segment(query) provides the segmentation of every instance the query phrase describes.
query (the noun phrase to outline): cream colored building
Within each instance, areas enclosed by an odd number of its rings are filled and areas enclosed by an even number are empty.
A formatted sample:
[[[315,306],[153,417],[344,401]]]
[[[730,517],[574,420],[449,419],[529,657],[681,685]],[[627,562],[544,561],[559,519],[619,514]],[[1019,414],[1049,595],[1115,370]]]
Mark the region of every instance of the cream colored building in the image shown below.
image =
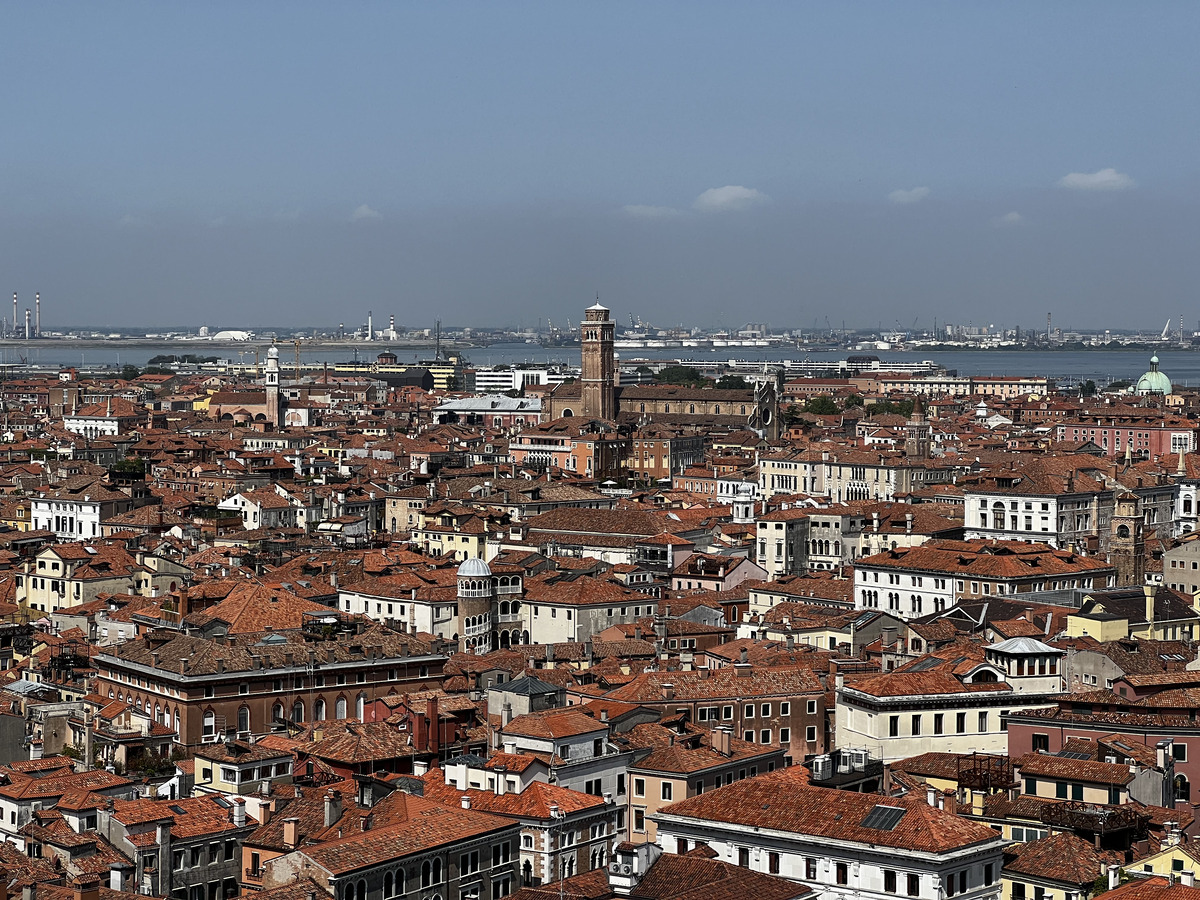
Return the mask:
[[[931,741],[948,753],[1007,753],[1009,739],[1001,718],[1013,708],[1027,709],[1053,705],[1051,698],[1062,690],[1061,659],[1063,652],[1030,638],[1014,638],[984,648],[984,660],[960,659],[958,646],[945,650],[946,660],[929,654],[890,672],[840,685],[837,690],[838,745],[844,749],[866,749],[872,757],[890,762],[918,755],[929,749]]]

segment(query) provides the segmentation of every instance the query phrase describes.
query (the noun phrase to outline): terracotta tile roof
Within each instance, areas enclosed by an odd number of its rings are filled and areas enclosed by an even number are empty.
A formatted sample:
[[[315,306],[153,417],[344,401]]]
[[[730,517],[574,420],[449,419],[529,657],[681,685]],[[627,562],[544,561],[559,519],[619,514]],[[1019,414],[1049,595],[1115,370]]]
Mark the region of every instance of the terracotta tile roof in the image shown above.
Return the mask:
[[[1108,763],[1091,760],[1082,760],[1037,753],[1031,753],[1021,757],[1014,761],[1022,776],[1030,776],[1071,780],[1104,785],[1122,785],[1131,783],[1135,778],[1127,765]]]
[[[329,762],[345,764],[378,763],[410,756],[415,752],[410,731],[402,731],[394,724],[387,722],[345,722],[337,724],[323,724],[321,739],[301,747],[301,753]]]
[[[507,819],[474,810],[445,807],[417,797],[405,795],[405,809],[396,824],[381,828],[371,828],[367,837],[360,833],[322,843],[306,849],[305,854],[317,865],[338,876],[417,854],[519,826]]]
[[[1155,877],[1133,880],[1105,894],[1108,900],[1200,900],[1200,888],[1187,886],[1180,883],[1172,883],[1165,878]]]
[[[1091,574],[1110,571],[1113,566],[1101,557],[1086,557],[1068,550],[1054,548],[1041,544],[1012,541],[933,541],[917,547],[896,549],[861,558],[855,565],[862,567],[878,567],[950,574],[956,576],[1019,579]]]
[[[637,900],[747,900],[792,900],[812,894],[811,889],[780,877],[753,871],[713,859],[702,853],[681,855],[665,854],[654,863],[630,895]]]
[[[0,795],[15,799],[31,798],[36,799],[51,799],[81,790],[97,791],[128,786],[132,788],[132,781],[104,770],[92,770],[85,772],[39,778],[35,778],[15,773],[7,776],[8,784],[0,784]]]
[[[493,791],[477,789],[460,789],[445,782],[443,770],[435,769],[424,775],[426,799],[451,807],[461,803],[461,797],[470,797],[471,809],[509,818],[536,818],[550,820],[551,806],[555,805],[564,813],[602,810],[607,805],[603,797],[588,794],[535,780],[519,793],[513,792],[498,795]]]
[[[712,731],[684,725],[682,733],[673,728],[654,723],[643,723],[617,737],[621,744],[633,749],[650,749],[649,753],[630,766],[631,771],[647,771],[672,775],[685,775],[759,758],[766,759],[779,755],[782,751],[779,745],[752,743],[734,737],[730,738],[730,755],[726,756],[712,748]]]
[[[535,738],[558,739],[608,731],[608,725],[603,723],[579,706],[568,706],[560,708],[525,714],[514,718],[503,729],[503,733]]]
[[[659,704],[666,702],[664,685],[670,685],[674,700],[685,702],[747,697],[785,697],[821,693],[823,689],[819,680],[811,669],[803,666],[753,667],[743,676],[733,666],[726,666],[710,673],[706,678],[702,672],[650,672],[639,675],[633,681],[606,694],[607,698],[633,703],[648,703]]]
[[[134,640],[106,649],[105,653],[127,662],[177,671],[184,665],[194,675],[213,674],[218,671],[218,659],[224,662],[226,672],[254,671],[255,656],[261,660],[263,669],[286,667],[289,655],[295,665],[307,664],[309,651],[315,652],[318,665],[330,657],[337,662],[363,660],[366,647],[379,647],[386,657],[402,656],[405,650],[412,655],[427,655],[431,649],[429,641],[417,636],[402,634],[372,622],[360,633],[351,637],[332,641],[310,642],[299,631],[274,631],[269,633],[273,642],[263,643],[264,633],[232,634],[228,641],[183,634],[175,635],[153,649],[143,640]]]
[[[958,781],[959,773],[959,761],[973,755],[934,751],[921,754],[891,763],[892,769],[913,775]],[[978,754],[982,756],[992,756],[988,754]]]
[[[1056,834],[1026,843],[1013,844],[1005,851],[1004,874],[1050,880],[1074,886],[1090,888],[1096,878],[1105,873],[1108,864],[1121,864],[1125,861],[1121,854],[1100,852],[1091,843],[1070,832]]]
[[[819,838],[942,854],[962,848],[1003,840],[990,827],[929,806],[922,797],[885,798],[874,795],[806,786],[807,771],[797,772],[790,768],[751,778],[672,804],[655,815],[661,826],[672,817],[721,822],[807,835]],[[879,806],[903,810],[892,829],[869,827],[862,823]]]

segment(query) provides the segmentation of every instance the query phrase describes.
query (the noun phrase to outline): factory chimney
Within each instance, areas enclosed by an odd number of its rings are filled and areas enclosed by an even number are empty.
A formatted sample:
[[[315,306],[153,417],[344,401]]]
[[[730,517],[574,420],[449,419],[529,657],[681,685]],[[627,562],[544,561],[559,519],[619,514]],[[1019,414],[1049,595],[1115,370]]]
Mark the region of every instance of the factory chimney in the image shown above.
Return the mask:
[[[389,339],[395,340],[395,318],[394,314],[389,316]]]
[[[40,328],[40,291],[35,294],[35,313],[34,336],[39,337],[41,333]]]
[[[16,334],[18,329],[18,297],[17,292],[14,292],[13,297],[13,310],[12,329],[14,334]]]
[[[1047,333],[1046,335],[1048,343],[1052,338],[1052,313],[1048,312],[1047,317]]]
[[[31,336],[31,311],[26,307],[25,314],[25,339],[29,340]]]
[[[373,340],[373,313],[369,309],[368,314],[366,340],[370,341]]]

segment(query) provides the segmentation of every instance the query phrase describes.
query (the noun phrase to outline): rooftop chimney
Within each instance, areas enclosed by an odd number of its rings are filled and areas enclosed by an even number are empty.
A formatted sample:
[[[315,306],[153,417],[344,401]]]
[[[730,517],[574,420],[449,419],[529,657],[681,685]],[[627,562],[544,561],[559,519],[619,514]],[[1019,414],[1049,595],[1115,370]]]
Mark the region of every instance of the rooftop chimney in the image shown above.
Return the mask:
[[[72,900],[98,900],[100,891],[100,877],[96,874],[89,873],[80,875],[71,881],[72,893]]]
[[[324,824],[326,828],[332,827],[342,816],[342,798],[340,793],[331,789],[327,791],[324,797]]]
[[[286,849],[293,850],[298,846],[298,827],[299,819],[295,817],[284,818],[283,827],[283,842]]]

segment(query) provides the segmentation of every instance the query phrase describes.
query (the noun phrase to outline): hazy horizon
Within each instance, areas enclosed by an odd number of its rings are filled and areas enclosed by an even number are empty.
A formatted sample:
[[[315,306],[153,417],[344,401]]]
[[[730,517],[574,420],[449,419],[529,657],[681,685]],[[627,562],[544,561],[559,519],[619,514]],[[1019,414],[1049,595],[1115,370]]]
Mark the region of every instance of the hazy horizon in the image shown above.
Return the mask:
[[[659,326],[739,327],[749,321],[791,328],[930,326],[934,321],[1042,328],[1048,310],[1061,328],[1160,328],[1167,318],[1196,327],[1191,305],[1200,290],[1200,134],[1193,37],[1200,29],[1200,7],[1177,3],[944,4],[940,3],[358,4],[13,4],[2,10],[10,88],[0,99],[0,316],[16,289],[23,309],[41,291],[43,330],[96,321],[151,328],[182,322],[218,329],[366,321],[423,328],[437,320],[481,327],[573,321],[597,294],[624,324],[631,313]]]

